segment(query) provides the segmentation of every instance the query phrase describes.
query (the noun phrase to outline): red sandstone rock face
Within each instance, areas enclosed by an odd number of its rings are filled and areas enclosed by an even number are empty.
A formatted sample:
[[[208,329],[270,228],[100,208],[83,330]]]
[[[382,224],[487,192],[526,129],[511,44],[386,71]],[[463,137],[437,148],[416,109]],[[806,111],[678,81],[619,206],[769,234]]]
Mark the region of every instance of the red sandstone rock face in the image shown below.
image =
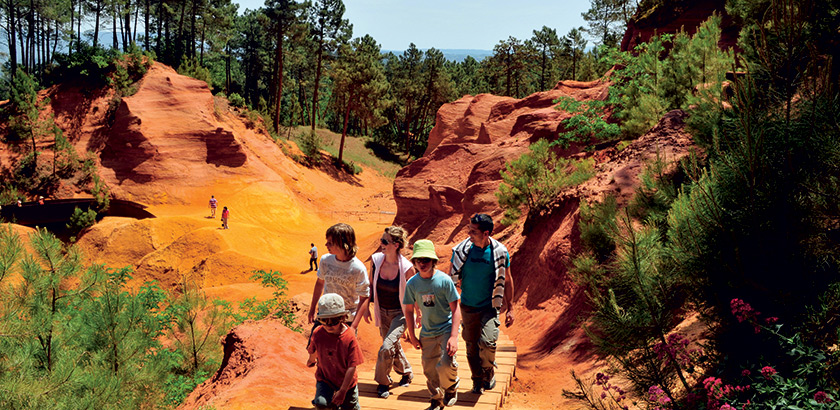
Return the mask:
[[[207,407],[222,408],[230,407],[241,408],[279,409],[294,406],[310,407],[308,402],[300,397],[302,391],[314,390],[314,370],[304,366],[308,355],[305,349],[306,341],[304,335],[292,331],[277,320],[267,319],[256,322],[247,322],[233,329],[223,339],[224,355],[220,369],[209,379],[196,388],[179,408],[183,410]]]
[[[428,218],[445,219],[456,214],[469,215],[476,212],[497,213],[497,201],[495,196],[505,164],[526,152],[531,142],[544,138],[555,139],[562,130],[562,122],[570,114],[556,109],[558,97],[569,97],[581,100],[606,99],[608,92],[608,83],[601,81],[586,82],[562,81],[552,90],[536,93],[522,99],[516,99],[483,94],[474,97],[469,95],[441,107],[437,115],[437,121],[429,136],[429,145],[425,155],[399,172],[394,185],[394,195],[398,208],[396,222],[411,228],[432,223]]]
[[[177,73],[170,67],[156,62],[137,84],[137,91],[134,95],[122,98],[115,110],[109,112],[109,103],[114,100],[113,91],[84,85],[68,84],[53,87],[42,93],[51,100],[50,109],[60,126],[79,152],[91,151],[99,155],[100,174],[114,197],[152,204],[188,204],[195,195],[218,181],[239,177],[254,181],[296,176],[297,168],[268,137],[248,128],[226,107],[218,107],[206,83]]]

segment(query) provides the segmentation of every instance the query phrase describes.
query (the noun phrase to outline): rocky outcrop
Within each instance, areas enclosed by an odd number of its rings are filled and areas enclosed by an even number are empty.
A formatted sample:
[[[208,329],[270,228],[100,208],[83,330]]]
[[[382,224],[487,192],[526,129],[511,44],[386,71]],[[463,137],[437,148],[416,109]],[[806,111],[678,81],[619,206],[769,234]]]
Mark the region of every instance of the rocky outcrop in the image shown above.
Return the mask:
[[[557,108],[559,98],[566,97],[578,100],[604,100],[608,94],[608,83],[604,81],[583,82],[562,81],[552,90],[536,93],[522,99],[489,95],[467,96],[441,107],[437,115],[437,122],[430,134],[428,149],[423,157],[398,172],[394,185],[394,196],[398,208],[396,222],[412,229],[422,225],[433,225],[454,215],[468,215],[478,212],[499,213],[495,193],[502,179],[500,175],[506,163],[527,152],[529,144],[539,139],[555,139],[563,130],[563,121],[571,115]],[[578,148],[572,147],[566,153],[573,153]]]
[[[287,409],[291,406],[310,406],[307,402],[301,398],[301,390],[314,389],[314,370],[304,366],[308,355],[305,349],[306,339],[302,334],[296,333],[284,326],[279,320],[267,319],[256,322],[247,322],[232,329],[222,340],[224,354],[220,368],[212,377],[197,387],[178,409],[188,410],[212,407],[221,408]]]

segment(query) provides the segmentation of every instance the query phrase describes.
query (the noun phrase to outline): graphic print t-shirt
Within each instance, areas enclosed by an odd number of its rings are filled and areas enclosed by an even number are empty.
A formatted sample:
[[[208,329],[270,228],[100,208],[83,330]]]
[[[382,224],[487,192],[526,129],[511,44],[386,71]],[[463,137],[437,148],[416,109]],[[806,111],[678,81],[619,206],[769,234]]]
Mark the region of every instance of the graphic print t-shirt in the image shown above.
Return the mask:
[[[422,314],[420,337],[434,337],[450,332],[452,324],[452,313],[449,303],[460,300],[452,278],[437,269],[431,279],[424,279],[417,273],[409,279],[406,286],[403,304],[408,305],[418,304]]]
[[[335,255],[331,254],[326,254],[320,260],[317,276],[325,282],[324,286],[323,293],[335,293],[341,296],[344,300],[346,309],[350,312],[351,318],[354,317],[357,306],[361,297],[370,297],[370,288],[366,266],[357,258],[353,257],[350,261],[343,262],[336,259]]]

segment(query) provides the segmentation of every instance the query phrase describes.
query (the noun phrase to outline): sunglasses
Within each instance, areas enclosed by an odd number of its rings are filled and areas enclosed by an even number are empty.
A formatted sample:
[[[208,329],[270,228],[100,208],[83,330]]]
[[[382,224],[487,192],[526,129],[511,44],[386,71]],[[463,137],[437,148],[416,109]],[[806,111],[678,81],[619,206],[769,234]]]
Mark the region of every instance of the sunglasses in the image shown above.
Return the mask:
[[[343,322],[344,317],[333,317],[329,318],[319,319],[319,320],[323,325],[328,326],[334,326],[339,324]]]
[[[430,263],[435,260],[429,258],[415,258],[414,261],[418,262],[423,264]]]
[[[383,238],[380,238],[380,241],[382,245],[388,245],[392,243],[392,242],[389,241]]]

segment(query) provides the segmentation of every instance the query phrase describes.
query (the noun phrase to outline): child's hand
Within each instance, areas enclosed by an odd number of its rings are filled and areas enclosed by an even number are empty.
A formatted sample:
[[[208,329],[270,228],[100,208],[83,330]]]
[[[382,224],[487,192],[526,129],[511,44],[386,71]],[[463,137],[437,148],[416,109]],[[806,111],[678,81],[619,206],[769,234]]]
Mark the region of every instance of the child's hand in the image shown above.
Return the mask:
[[[333,396],[331,403],[336,406],[341,406],[341,404],[343,404],[347,391],[345,390],[338,390]]]
[[[453,356],[456,354],[458,347],[458,340],[457,336],[453,336],[448,339],[447,346],[447,353],[449,356]]]
[[[366,323],[370,323],[371,321],[371,315],[369,310],[364,310],[360,313],[362,314],[362,318],[364,319]]]
[[[415,349],[420,350],[421,348],[421,344],[419,340],[410,332],[409,333],[409,342]]]
[[[313,367],[316,365],[317,361],[316,355],[312,354],[308,357],[306,364],[307,367]]]

